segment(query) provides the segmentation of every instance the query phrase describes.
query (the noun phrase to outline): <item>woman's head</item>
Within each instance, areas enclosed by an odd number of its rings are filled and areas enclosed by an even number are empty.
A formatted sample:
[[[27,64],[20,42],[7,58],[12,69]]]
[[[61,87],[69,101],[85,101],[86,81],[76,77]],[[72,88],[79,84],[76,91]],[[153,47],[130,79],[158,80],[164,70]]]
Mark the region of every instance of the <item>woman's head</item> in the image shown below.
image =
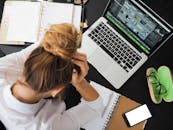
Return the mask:
[[[79,48],[81,41],[81,33],[79,33],[73,25],[69,24],[55,24],[57,25],[52,25],[48,31],[46,33],[44,37],[42,43],[41,41],[41,46],[44,47],[45,50],[53,54],[54,55],[59,56],[63,59],[66,60],[70,60],[72,56],[76,51],[77,48]]]
[[[25,62],[24,67],[24,77],[29,86],[31,86],[33,90],[39,93],[40,92],[46,92],[55,88],[59,85],[66,85],[70,83],[72,78],[72,73],[74,65],[73,65],[71,61],[72,57],[77,50],[80,44],[81,40],[81,33],[79,33],[73,25],[64,23],[65,24],[58,24],[52,25],[48,31],[46,32],[44,37],[39,47],[38,47],[34,50],[32,52],[29,56]]]

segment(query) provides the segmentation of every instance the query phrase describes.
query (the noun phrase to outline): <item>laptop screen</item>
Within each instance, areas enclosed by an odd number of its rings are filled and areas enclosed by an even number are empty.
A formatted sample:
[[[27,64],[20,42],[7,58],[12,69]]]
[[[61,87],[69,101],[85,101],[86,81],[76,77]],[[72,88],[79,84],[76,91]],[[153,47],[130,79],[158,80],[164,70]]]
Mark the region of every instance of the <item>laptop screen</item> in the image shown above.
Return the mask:
[[[147,54],[150,54],[153,49],[164,39],[164,35],[165,36],[171,32],[172,31],[157,19],[154,16],[141,6],[134,0],[111,0],[111,2],[106,11],[104,15],[107,19],[122,31],[139,47]]]

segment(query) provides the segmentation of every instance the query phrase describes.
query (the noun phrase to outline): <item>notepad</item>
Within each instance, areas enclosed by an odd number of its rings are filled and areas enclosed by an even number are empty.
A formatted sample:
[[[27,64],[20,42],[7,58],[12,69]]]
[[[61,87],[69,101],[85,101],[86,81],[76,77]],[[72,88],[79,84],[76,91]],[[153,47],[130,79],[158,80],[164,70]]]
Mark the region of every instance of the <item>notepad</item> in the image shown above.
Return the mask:
[[[84,125],[82,128],[84,128],[86,130],[104,130],[106,127],[111,117],[112,113],[116,106],[118,102],[118,100],[120,96],[120,94],[113,91],[92,81],[91,81],[90,85],[91,84],[97,91],[102,98],[103,100],[104,109],[103,109],[101,118],[99,117],[93,120],[92,120]]]
[[[122,115],[126,112],[135,108],[141,105],[141,104],[127,97],[113,91],[95,82],[91,81],[90,83],[96,90],[102,98],[103,100],[104,107],[103,111],[101,108],[100,112],[102,113],[102,116],[92,120],[92,119],[84,125],[81,127],[84,128],[86,130],[143,130],[147,120],[140,123],[132,127],[128,127],[125,122]]]
[[[18,1],[18,2],[13,5],[13,3],[9,9],[11,12],[9,13],[11,13],[9,17],[9,24],[7,34],[7,40],[10,41],[21,41],[36,42],[37,40],[39,28],[40,20],[40,8],[41,4],[39,3],[33,2],[24,2]]]
[[[80,28],[81,10],[81,6],[68,3],[59,3],[44,1],[40,2],[20,1],[6,1],[5,3],[2,20],[1,24],[0,35],[0,42],[3,44],[2,40],[3,42],[4,40],[4,44],[8,44],[12,43],[17,44],[21,44],[24,42],[35,42],[39,41],[42,37],[45,31],[48,30],[51,24],[66,23],[71,23],[75,25],[79,30]]]

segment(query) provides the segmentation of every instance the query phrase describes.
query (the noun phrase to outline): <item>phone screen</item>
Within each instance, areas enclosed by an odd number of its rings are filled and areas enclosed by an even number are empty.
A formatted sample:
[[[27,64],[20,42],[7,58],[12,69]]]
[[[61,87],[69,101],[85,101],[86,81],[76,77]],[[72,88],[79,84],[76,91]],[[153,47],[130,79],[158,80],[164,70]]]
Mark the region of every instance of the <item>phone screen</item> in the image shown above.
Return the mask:
[[[152,116],[146,104],[143,105],[134,109],[130,111],[125,113],[124,115],[126,119],[129,126],[131,126],[136,125],[136,124],[145,120],[151,117],[152,117]]]

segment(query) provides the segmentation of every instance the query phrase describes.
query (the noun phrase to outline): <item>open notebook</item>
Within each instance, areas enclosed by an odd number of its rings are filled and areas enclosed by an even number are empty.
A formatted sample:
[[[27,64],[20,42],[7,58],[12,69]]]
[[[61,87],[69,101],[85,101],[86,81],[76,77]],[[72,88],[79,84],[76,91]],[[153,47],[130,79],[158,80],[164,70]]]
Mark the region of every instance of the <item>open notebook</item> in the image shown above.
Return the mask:
[[[109,121],[111,117],[112,113],[114,110],[118,102],[120,96],[121,95],[117,93],[112,91],[111,90],[106,88],[103,86],[92,81],[91,82],[90,84],[91,84],[97,91],[101,96],[103,100],[104,108],[102,113],[102,117],[101,118],[99,117],[89,122],[82,127],[83,128],[86,130],[104,130],[106,128]]]
[[[103,100],[104,105],[104,109],[100,111],[102,111],[102,116],[97,118],[97,119],[90,120],[89,122],[82,127],[83,128],[86,130],[143,130],[146,122],[148,121],[146,120],[132,127],[128,127],[125,122],[122,115],[126,112],[135,108],[139,106],[141,106],[141,104],[127,97],[117,93],[103,86],[92,81],[91,80],[91,85],[96,89],[101,96]]]
[[[0,36],[0,43],[3,44],[22,44],[25,42],[36,42],[40,40],[44,33],[48,28],[51,24],[56,24],[65,22],[68,23],[73,23],[79,30],[80,28],[81,10],[81,6],[67,3],[59,3],[43,1],[41,2],[19,1],[6,1],[5,4],[1,23]]]

